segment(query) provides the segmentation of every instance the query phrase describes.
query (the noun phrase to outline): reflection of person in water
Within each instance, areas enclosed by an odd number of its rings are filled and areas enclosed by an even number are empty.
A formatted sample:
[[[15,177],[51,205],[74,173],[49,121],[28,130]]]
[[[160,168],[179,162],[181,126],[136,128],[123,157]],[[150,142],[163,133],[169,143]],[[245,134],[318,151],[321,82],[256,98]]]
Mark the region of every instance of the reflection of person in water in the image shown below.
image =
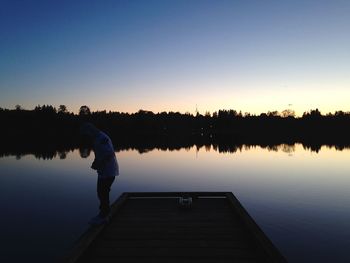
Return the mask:
[[[107,223],[109,219],[110,209],[109,193],[111,186],[115,180],[115,176],[119,176],[119,169],[113,146],[110,138],[104,133],[98,129],[91,123],[84,123],[81,127],[82,134],[87,135],[93,142],[93,149],[95,156],[95,158],[91,166],[92,169],[96,170],[98,175],[97,184],[97,194],[100,201],[100,210],[99,214],[95,217],[91,219],[89,223],[93,225],[99,225]]]

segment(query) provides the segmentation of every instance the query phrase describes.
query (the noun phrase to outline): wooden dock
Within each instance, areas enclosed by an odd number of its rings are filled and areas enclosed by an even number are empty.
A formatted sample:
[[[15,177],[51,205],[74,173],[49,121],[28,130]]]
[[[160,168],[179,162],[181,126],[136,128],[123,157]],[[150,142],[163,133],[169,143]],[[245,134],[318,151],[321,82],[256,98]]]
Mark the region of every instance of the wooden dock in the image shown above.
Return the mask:
[[[102,226],[89,228],[81,237],[65,262],[73,263],[92,262],[171,262],[244,262],[248,263],[259,262],[287,262],[238,201],[232,193],[226,192],[201,192],[167,193],[123,193],[112,206],[112,217],[109,224]],[[180,197],[185,197],[182,204],[180,204]]]

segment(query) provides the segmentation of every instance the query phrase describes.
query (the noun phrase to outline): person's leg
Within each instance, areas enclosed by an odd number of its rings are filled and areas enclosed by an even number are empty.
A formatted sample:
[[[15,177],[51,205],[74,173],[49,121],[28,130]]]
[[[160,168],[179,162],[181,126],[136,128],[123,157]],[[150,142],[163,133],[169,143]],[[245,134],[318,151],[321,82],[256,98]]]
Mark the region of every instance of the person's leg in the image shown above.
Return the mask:
[[[97,187],[97,191],[98,197],[100,201],[100,211],[99,215],[102,217],[106,217],[110,212],[110,205],[109,194],[111,186],[113,183],[115,179],[115,177],[110,177],[112,178],[104,178],[102,179],[98,178]]]

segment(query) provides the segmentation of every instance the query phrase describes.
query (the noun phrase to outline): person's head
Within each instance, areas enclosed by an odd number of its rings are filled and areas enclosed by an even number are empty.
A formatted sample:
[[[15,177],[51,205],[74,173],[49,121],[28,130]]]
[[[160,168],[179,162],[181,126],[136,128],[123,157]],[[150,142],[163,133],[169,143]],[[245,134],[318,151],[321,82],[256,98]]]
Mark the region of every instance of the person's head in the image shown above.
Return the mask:
[[[81,124],[80,128],[80,132],[83,136],[87,136],[88,137],[91,139],[95,139],[99,132],[99,131],[93,124],[88,122],[85,122]]]

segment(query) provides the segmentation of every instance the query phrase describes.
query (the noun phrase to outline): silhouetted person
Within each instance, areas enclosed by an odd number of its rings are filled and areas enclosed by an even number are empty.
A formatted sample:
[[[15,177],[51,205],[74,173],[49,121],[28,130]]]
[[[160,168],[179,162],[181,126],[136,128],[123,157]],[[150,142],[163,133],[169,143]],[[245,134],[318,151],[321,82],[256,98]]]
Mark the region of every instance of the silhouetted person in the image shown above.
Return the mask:
[[[113,146],[110,138],[104,133],[98,129],[91,123],[85,123],[81,125],[81,133],[89,137],[93,142],[93,149],[95,156],[95,158],[91,166],[92,169],[96,170],[98,175],[97,184],[97,193],[100,203],[100,210],[99,214],[95,217],[91,219],[89,223],[93,225],[99,225],[107,223],[109,219],[110,209],[110,205],[109,194],[111,186],[115,180],[115,176],[119,176],[119,169]]]

